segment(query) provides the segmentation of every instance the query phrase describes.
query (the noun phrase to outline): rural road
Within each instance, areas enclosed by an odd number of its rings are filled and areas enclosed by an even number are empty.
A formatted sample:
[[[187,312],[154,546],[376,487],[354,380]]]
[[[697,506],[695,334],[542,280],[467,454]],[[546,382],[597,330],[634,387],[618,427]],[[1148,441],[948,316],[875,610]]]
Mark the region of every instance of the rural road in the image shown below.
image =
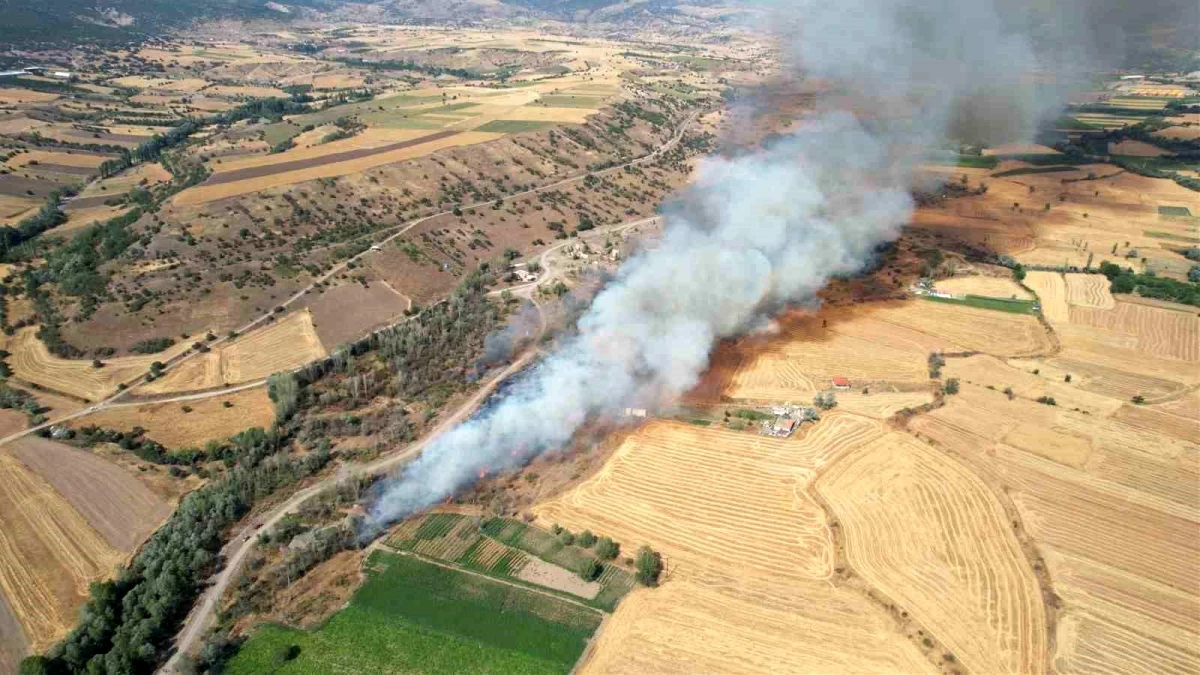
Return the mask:
[[[256,544],[256,533],[270,528],[309,499],[323,490],[336,484],[339,479],[335,475],[300,491],[266,514],[259,516],[260,526],[249,525],[241,530],[222,550],[227,563],[214,579],[188,617],[176,640],[176,651],[159,672],[164,673],[176,673],[179,654],[192,652],[210,624],[218,602]],[[500,383],[529,364],[537,354],[539,341],[535,339],[525,353],[491,380],[422,438],[398,451],[361,466],[351,468],[352,472],[367,474],[385,473],[417,455],[436,438],[468,417]],[[546,272],[539,281],[491,292],[494,296],[507,290],[516,293],[528,291],[530,296],[538,285],[554,278],[551,255],[578,240],[567,240],[544,251],[539,259]],[[658,220],[658,215],[634,221],[596,228],[596,234],[621,231]],[[140,405],[140,403],[113,404],[116,405]],[[544,319],[540,330],[545,331],[546,325]],[[258,386],[260,382],[242,387]]]
[[[223,389],[137,402],[122,403],[118,402],[131,391],[147,381],[144,375],[128,383],[126,388],[93,405],[46,422],[0,438],[0,446],[44,429],[112,407],[196,400],[259,386],[265,381],[257,381]],[[688,116],[666,143],[646,155],[600,171],[579,173],[547,185],[511,194],[499,199],[506,201],[556,188],[566,184],[579,181],[590,175],[604,175],[652,161],[671,149],[680,142],[687,130],[702,112],[697,111]],[[318,285],[329,280],[372,251],[368,248],[340,263],[279,304],[285,308],[301,299]],[[373,246],[381,246],[393,241],[421,223],[453,213],[453,209],[420,218],[397,226],[397,230],[382,240],[374,242]],[[272,309],[235,330],[237,336],[243,335],[276,314]],[[163,372],[169,371],[200,353],[192,350],[167,362]],[[463,212],[495,204],[494,200],[459,206]],[[529,289],[546,280],[507,289],[515,293]],[[208,343],[211,348],[235,338],[224,335]],[[547,254],[567,244],[569,240],[542,253],[543,265]],[[607,227],[613,229],[639,224],[624,223]],[[386,228],[366,236],[374,236],[387,231]],[[337,242],[343,246],[349,242]],[[650,218],[638,222],[649,222]]]
[[[257,543],[256,532],[268,530],[311,498],[326,489],[334,486],[345,476],[342,471],[300,491],[268,512],[258,516],[259,527],[251,524],[242,529],[222,550],[227,563],[214,578],[186,620],[176,640],[176,651],[161,669],[159,673],[176,673],[179,655],[194,650],[213,617],[219,600],[234,578]],[[414,457],[443,433],[463,421],[505,380],[522,369],[532,361],[536,353],[536,348],[531,348],[493,378],[420,440],[414,442],[398,451],[366,464],[350,468],[351,472],[370,475],[386,473]]]

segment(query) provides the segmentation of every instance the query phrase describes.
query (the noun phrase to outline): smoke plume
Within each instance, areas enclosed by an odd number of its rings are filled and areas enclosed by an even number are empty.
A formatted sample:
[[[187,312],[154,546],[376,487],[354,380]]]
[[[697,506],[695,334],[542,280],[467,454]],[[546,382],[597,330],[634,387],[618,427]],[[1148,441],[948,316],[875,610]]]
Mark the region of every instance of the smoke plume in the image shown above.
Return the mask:
[[[629,407],[655,408],[673,401],[697,383],[716,341],[747,331],[790,303],[811,303],[830,277],[859,271],[880,243],[895,239],[913,211],[910,189],[922,153],[950,139],[1021,140],[1053,103],[1038,98],[1027,80],[1038,66],[1029,40],[1006,28],[988,0],[782,0],[773,17],[791,75],[815,78],[826,92],[813,115],[797,131],[752,154],[703,160],[696,181],[665,214],[664,234],[659,245],[628,260],[578,321],[578,332],[473,419],[441,436],[382,488],[366,522],[370,531],[450,496],[485,472],[522,465],[538,454],[561,448],[585,421]]]

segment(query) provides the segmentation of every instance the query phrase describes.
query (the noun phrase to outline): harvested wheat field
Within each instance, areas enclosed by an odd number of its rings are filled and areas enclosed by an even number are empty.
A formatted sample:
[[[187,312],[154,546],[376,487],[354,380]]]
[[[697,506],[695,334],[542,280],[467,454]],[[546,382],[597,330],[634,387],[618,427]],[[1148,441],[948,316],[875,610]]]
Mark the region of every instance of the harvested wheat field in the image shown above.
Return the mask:
[[[361,155],[345,159],[328,159],[320,157],[304,160],[305,166],[296,166],[288,170],[267,170],[263,175],[225,182],[207,183],[182,191],[172,199],[176,205],[190,205],[201,204],[225,198],[326,177],[333,177],[362,172],[380,166],[427,155],[445,148],[482,143],[501,138],[503,134],[470,131],[449,134],[424,142],[399,142],[396,149],[390,149],[386,146],[361,151]],[[327,146],[315,146],[317,150]]]
[[[36,327],[27,327],[17,332],[11,339],[7,348],[10,353],[9,362],[16,377],[54,391],[93,401],[101,400],[115,392],[118,384],[129,382],[145,374],[154,361],[166,361],[172,357],[187,350],[189,345],[180,343],[159,354],[113,358],[105,361],[103,368],[94,368],[91,361],[62,359],[50,353],[42,341],[36,338]]]
[[[36,436],[29,436],[12,443],[12,454],[41,476],[79,512],[115,550],[130,552],[171,513],[171,507],[139,481],[134,474],[112,464],[91,453]]]
[[[818,480],[817,487],[841,522],[849,563],[874,587],[905,608],[945,645],[966,668],[978,672],[1044,672],[1046,668],[1046,622],[1039,585],[1006,519],[1003,508],[981,480],[956,461],[905,434],[892,433],[849,454]]]
[[[667,558],[669,581],[661,589],[634,592],[624,600],[607,625],[582,672],[929,672],[934,668],[881,607],[857,592],[834,584],[834,544],[824,511],[807,490],[817,471],[837,457],[885,434],[878,423],[846,413],[831,413],[803,437],[784,440],[657,421],[640,428],[625,441],[599,473],[567,494],[533,508],[539,520],[614,536],[627,552],[648,541]]]
[[[69,424],[76,428],[92,425],[107,429],[129,431],[136,427],[143,428],[147,437],[169,448],[202,447],[208,440],[221,440],[251,427],[268,428],[274,419],[274,411],[264,386],[235,392],[224,396],[214,396],[192,401],[161,403],[149,403],[112,407],[74,420]],[[192,410],[184,411],[185,406]]]
[[[1043,316],[1052,323],[1067,323],[1070,319],[1069,312],[1067,283],[1061,273],[1045,271],[1029,271],[1024,280],[1024,284],[1033,290],[1037,295]]]
[[[326,355],[308,310],[301,310],[237,338],[207,353],[198,355],[167,371],[164,376],[141,387],[138,391],[147,394],[155,394],[206,389],[264,379],[273,373],[298,367]]]
[[[983,276],[959,276],[935,281],[938,292],[948,293],[955,295],[965,295],[969,294],[990,297],[1026,299],[1032,299],[1031,294],[1010,278]]]
[[[1112,309],[1116,306],[1116,302],[1110,291],[1110,281],[1102,274],[1092,274],[1066,273],[1065,277],[1067,301],[1069,305],[1080,307],[1090,307],[1098,309]]]
[[[124,559],[125,554],[111,547],[80,513],[44,480],[6,451],[0,451],[0,557],[4,562],[0,567],[0,589],[11,612],[22,625],[31,650],[41,652],[62,637],[75,622],[78,610],[86,600],[87,586],[90,582],[112,574],[114,567]]]
[[[1041,365],[1038,377],[1030,374],[1037,361],[1021,362],[1007,375],[999,362],[987,363],[987,375],[980,377],[984,357],[960,360],[978,364],[961,372],[958,358],[947,363],[947,370],[964,374],[961,395],[948,398],[947,406],[912,420],[909,428],[975,463],[1006,487],[1024,527],[1045,559],[1055,594],[1061,598],[1052,665],[1062,672],[1183,673],[1200,669],[1200,652],[1194,648],[1200,631],[1200,589],[1195,580],[1200,551],[1200,436],[1194,416],[1195,394],[1178,393],[1159,406],[1130,406],[1128,389],[1094,387],[1088,379],[1113,372],[1132,378],[1160,359],[1137,348],[1138,336],[1130,336],[1135,344],[1122,348],[1124,359],[1098,364],[1088,358],[1098,353],[1064,349],[1073,359],[1055,358]],[[983,386],[985,379],[998,389],[1003,382],[1014,382],[1015,400]],[[1057,406],[1039,405],[1028,396],[1047,391],[1059,401]],[[1194,371],[1194,362],[1173,361],[1177,372]],[[1078,339],[1096,339],[1088,334],[1106,330],[1080,327]],[[1063,365],[1069,366],[1073,382],[1063,383]],[[1047,382],[1038,387],[1034,376]]]

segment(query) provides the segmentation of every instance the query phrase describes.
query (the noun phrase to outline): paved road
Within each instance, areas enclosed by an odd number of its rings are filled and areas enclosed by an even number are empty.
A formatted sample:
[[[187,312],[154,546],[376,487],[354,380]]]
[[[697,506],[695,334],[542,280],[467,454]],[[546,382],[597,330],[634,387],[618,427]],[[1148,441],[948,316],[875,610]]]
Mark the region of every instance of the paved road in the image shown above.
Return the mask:
[[[556,188],[569,183],[580,181],[588,175],[604,175],[652,161],[676,146],[701,112],[694,112],[686,118],[670,139],[660,147],[644,156],[597,172],[584,172],[544,186],[511,194],[501,198],[505,201]],[[91,406],[4,437],[0,439],[1,445],[48,428],[110,407],[140,405],[145,402],[120,403],[121,399],[147,381],[144,376],[129,383],[127,388]],[[327,281],[346,269],[347,266],[372,252],[368,249],[344,261],[279,304],[285,308],[298,301],[318,285]],[[155,403],[196,400],[262,385],[263,380],[220,390],[155,399]],[[403,235],[418,225],[431,219],[454,213],[452,209],[437,213],[396,226],[396,231],[374,245],[382,246]],[[275,310],[269,310],[236,330],[238,336],[246,333],[276,314]],[[164,372],[172,370],[184,362],[197,356],[200,352],[190,351],[166,364]],[[528,297],[532,300],[532,288],[542,281],[508,289],[514,292],[529,291]],[[466,211],[494,204],[495,200],[460,206],[461,210]],[[226,334],[207,344],[212,348],[231,339]],[[572,242],[568,240],[545,251],[542,255],[543,267],[548,253]],[[645,219],[637,223],[617,225],[609,228],[619,228],[653,220]],[[385,229],[366,236],[374,236],[389,230]],[[348,242],[340,242],[336,245],[344,245]]]

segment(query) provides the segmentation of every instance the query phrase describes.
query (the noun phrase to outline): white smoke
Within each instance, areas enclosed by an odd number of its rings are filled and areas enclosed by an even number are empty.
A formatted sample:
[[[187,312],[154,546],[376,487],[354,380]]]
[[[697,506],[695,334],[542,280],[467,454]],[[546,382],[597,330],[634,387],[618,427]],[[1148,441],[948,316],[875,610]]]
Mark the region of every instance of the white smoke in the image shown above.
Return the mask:
[[[895,239],[913,211],[910,189],[920,150],[937,144],[951,127],[989,126],[1003,119],[1002,134],[1015,135],[1010,119],[1027,129],[1037,110],[1020,91],[1020,74],[1032,68],[1031,52],[1019,37],[1005,34],[986,1],[976,0],[847,0],[807,0],[789,5],[778,24],[786,27],[793,66],[825,81],[838,96],[826,98],[817,115],[792,134],[758,152],[729,159],[704,159],[697,179],[666,216],[661,244],[628,260],[578,322],[579,331],[493,405],[433,442],[423,454],[384,484],[367,521],[368,532],[450,496],[483,473],[522,465],[538,454],[561,448],[586,421],[628,407],[654,408],[672,402],[697,383],[716,341],[765,324],[768,317],[790,303],[810,303],[832,276],[858,272],[880,243]],[[980,101],[1002,100],[1005,110],[994,116],[973,117]],[[973,53],[976,49],[995,49],[992,60]],[[899,105],[903,114],[888,116],[884,107]]]

